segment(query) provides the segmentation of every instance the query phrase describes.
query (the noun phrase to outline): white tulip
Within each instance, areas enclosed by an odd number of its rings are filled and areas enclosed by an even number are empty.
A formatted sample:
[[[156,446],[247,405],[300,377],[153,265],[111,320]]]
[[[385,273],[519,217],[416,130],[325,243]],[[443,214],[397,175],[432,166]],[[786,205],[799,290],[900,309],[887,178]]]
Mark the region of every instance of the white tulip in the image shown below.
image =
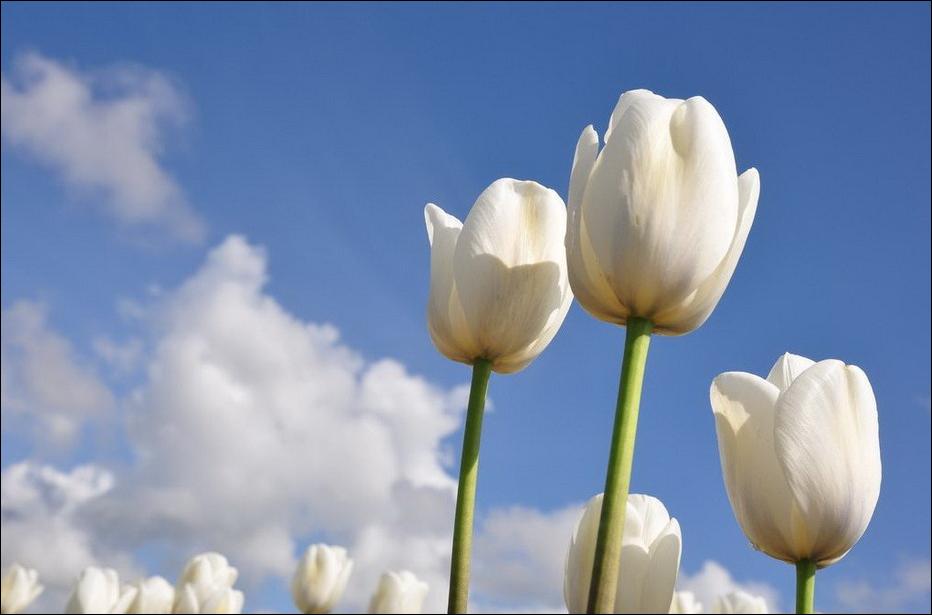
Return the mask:
[[[121,586],[118,574],[115,570],[108,568],[89,567],[84,569],[78,579],[65,608],[65,613],[74,614],[94,613],[99,614],[126,613],[136,594],[136,588],[127,585]]]
[[[667,99],[642,89],[623,93],[614,111],[605,135],[605,146],[600,153],[597,133],[591,125],[585,128],[578,142],[570,180],[566,244],[570,283],[576,296],[585,309],[601,320],[624,325],[630,316],[651,320],[656,333],[678,335],[699,327],[713,311],[734,272],[755,215],[759,193],[759,175],[753,167],[738,177],[731,143],[726,129],[715,108],[703,98]]]
[[[754,596],[743,591],[737,590],[719,597],[716,602],[714,613],[727,614],[765,614],[769,613],[768,607],[764,598],[759,596]]]
[[[176,598],[173,613],[210,614],[236,614],[241,613],[244,600],[242,592],[220,584],[196,586],[192,583],[185,583],[176,593]]]
[[[766,380],[751,374],[733,371],[719,375],[712,384],[710,396],[715,417],[724,481],[735,516],[753,546],[775,558],[793,563],[808,560],[823,568],[844,556],[865,532],[880,493],[881,471],[876,400],[864,371],[836,360],[814,361],[786,353],[776,362]]]
[[[409,571],[393,572],[385,572],[381,577],[376,591],[370,601],[368,612],[389,614],[402,613],[418,614],[422,612],[423,603],[429,590],[428,584],[418,579],[416,575]]]
[[[175,595],[174,587],[165,579],[159,576],[155,576],[150,578],[141,580],[135,584],[136,594],[126,613],[137,614],[167,614],[172,612]]]
[[[688,591],[675,591],[669,610],[669,614],[698,614],[703,612],[703,605],[698,601],[693,593]]]
[[[307,549],[296,570],[291,586],[294,603],[302,613],[326,613],[331,611],[342,595],[353,568],[353,561],[349,558],[345,549],[341,547],[322,544],[314,544]]]
[[[0,582],[0,614],[11,614],[18,613],[27,608],[44,589],[38,580],[37,570],[25,568],[18,564],[14,564],[7,571]]]
[[[678,573],[681,549],[681,535],[678,521],[670,516],[660,500],[646,495],[630,494],[627,503],[614,613],[668,613]],[[569,613],[586,613],[587,604],[602,504],[602,493],[589,500],[574,533],[566,561],[564,583],[564,598]]]
[[[220,553],[208,552],[194,557],[187,563],[176,586],[173,613],[237,613],[241,611],[243,603],[243,594],[232,588],[238,577],[237,569],[229,565],[228,560]]]
[[[434,204],[426,205],[425,217],[431,248],[431,276],[428,312],[428,325],[434,344],[442,354],[453,360],[471,364],[478,359],[490,360],[493,370],[503,373],[520,371],[545,349],[560,327],[572,301],[572,293],[568,284],[564,240],[566,229],[566,208],[559,194],[533,181],[495,180],[479,197],[463,223]]]

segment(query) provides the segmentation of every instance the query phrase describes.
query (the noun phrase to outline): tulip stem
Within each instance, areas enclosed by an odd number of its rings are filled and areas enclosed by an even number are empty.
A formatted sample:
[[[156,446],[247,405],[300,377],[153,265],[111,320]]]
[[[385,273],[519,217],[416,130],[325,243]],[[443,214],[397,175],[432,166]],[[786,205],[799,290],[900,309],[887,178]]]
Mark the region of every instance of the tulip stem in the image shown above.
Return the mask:
[[[797,578],[796,597],[796,613],[800,613],[809,614],[814,613],[814,592],[816,568],[815,563],[810,560],[802,560],[796,563]]]
[[[491,363],[483,358],[474,362],[464,435],[455,513],[449,593],[448,600],[448,613],[467,613],[469,585],[471,549],[481,430],[488,383],[491,371]]]
[[[626,338],[606,482],[588,599],[587,613],[613,613],[618,577],[627,499],[629,491],[637,423],[642,386],[652,327],[650,320],[639,318],[629,318],[626,324]]]

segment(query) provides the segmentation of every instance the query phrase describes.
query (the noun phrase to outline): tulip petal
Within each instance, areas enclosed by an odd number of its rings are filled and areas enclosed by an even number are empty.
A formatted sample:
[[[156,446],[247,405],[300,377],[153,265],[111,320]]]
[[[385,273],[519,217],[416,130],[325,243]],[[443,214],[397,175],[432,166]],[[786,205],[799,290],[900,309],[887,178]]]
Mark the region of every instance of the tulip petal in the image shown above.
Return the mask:
[[[566,209],[561,198],[553,191],[534,182],[502,179],[495,182],[482,193],[468,216],[456,244],[453,260],[454,282],[468,329],[475,334],[479,357],[491,360],[497,372],[510,362],[521,363],[529,359],[526,352],[538,339],[549,323],[554,312],[560,312],[564,307],[569,286],[566,277],[566,253],[564,243],[566,228]]]
[[[428,328],[433,342],[441,353],[453,360],[469,363],[478,356],[478,349],[463,316],[454,282],[453,271],[453,260],[458,238],[462,229],[462,223],[455,217],[446,213],[439,207],[431,203],[425,207],[425,221],[431,249],[431,266],[430,289],[428,304]]]
[[[598,494],[589,500],[584,509],[583,516],[575,527],[565,563],[564,582],[564,600],[569,613],[586,613],[595,550],[601,513],[602,494]]]
[[[789,353],[784,353],[775,363],[767,376],[767,380],[776,386],[781,392],[787,390],[794,380],[807,369],[816,363],[812,360],[802,356]]]
[[[728,372],[718,376],[712,383],[710,398],[715,418],[722,470],[727,492],[735,515],[749,541],[757,548],[776,558],[792,562],[798,559],[792,548],[794,534],[799,532],[798,516],[793,512],[793,499],[777,457],[774,442],[774,410],[779,394],[777,387],[756,375],[740,372]]]
[[[776,452],[792,494],[807,524],[810,550],[806,555],[822,565],[836,561],[857,542],[869,523],[879,496],[881,469],[876,401],[868,379],[862,370],[835,360],[828,360],[817,363],[799,375],[781,396],[776,406],[775,433]]]
[[[755,216],[760,192],[760,180],[758,171],[752,167],[738,177],[739,199],[739,207],[737,225],[728,251],[712,275],[707,278],[690,297],[679,305],[674,304],[672,308],[659,313],[654,320],[656,331],[669,334],[682,334],[693,330],[702,325],[716,307],[732,277],[743,250]]]
[[[640,94],[620,100],[623,111],[595,164],[583,199],[582,218],[598,268],[605,273],[606,280],[629,313],[659,322],[661,312],[682,304],[718,269],[733,242],[738,218],[738,183],[735,178],[735,164],[728,134],[716,110],[700,96],[684,101]]]
[[[642,598],[642,612],[657,613],[667,613],[672,600],[678,574],[681,552],[681,531],[677,519],[671,519],[661,534],[653,543],[650,548],[650,555],[651,561],[645,581]]]

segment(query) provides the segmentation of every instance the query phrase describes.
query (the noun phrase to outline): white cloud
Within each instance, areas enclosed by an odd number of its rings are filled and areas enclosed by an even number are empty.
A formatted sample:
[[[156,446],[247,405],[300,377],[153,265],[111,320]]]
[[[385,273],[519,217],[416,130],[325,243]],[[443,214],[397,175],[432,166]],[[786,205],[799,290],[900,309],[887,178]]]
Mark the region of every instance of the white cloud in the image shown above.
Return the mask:
[[[901,612],[910,608],[924,608],[928,611],[932,589],[932,561],[927,558],[912,558],[903,562],[894,570],[891,582],[879,585],[874,581],[861,580],[853,581],[842,581],[836,585],[835,594],[838,601],[848,612],[875,613]]]
[[[189,207],[181,189],[159,161],[163,148],[163,130],[165,126],[179,123],[185,118],[185,103],[178,91],[163,74],[138,67],[121,67],[91,74],[82,73],[37,53],[29,53],[16,58],[12,78],[3,75],[0,90],[2,102],[2,133],[5,140],[61,174],[68,185],[85,190],[101,191],[105,196],[106,210],[119,221],[128,225],[159,224],[181,239],[195,241],[203,237],[203,224]]]
[[[393,567],[410,569],[432,586],[425,609],[434,613],[445,609],[455,488],[448,438],[461,427],[467,388],[442,389],[411,373],[394,359],[368,361],[341,342],[335,328],[301,321],[265,292],[266,260],[263,251],[239,237],[230,237],[211,252],[203,266],[178,288],[155,295],[141,323],[153,345],[143,350],[143,382],[122,405],[133,462],[113,469],[115,486],[69,506],[69,513],[53,512],[34,515],[36,528],[62,517],[64,544],[74,544],[74,554],[60,563],[74,575],[84,562],[111,563],[100,554],[124,562],[141,551],[160,554],[156,572],[172,578],[183,560],[199,550],[223,551],[241,571],[249,609],[264,606],[251,601],[249,589],[272,577],[290,577],[297,555],[309,542],[324,540],[347,546],[357,563],[340,610],[364,609],[382,571]],[[493,510],[477,523],[473,601],[496,611],[562,611],[562,574],[566,549],[579,506],[548,513],[519,507]],[[43,546],[8,529],[13,516],[4,515],[4,555],[29,561]]]
[[[82,424],[89,419],[102,417],[113,406],[113,397],[92,369],[82,363],[67,340],[47,326],[45,306],[32,302],[20,301],[2,311],[2,331],[0,379],[0,405],[2,409],[4,430],[8,423],[23,420],[29,424],[30,438],[41,440],[52,446],[63,446],[73,442]]]
[[[93,343],[94,352],[105,361],[118,374],[125,374],[133,371],[138,365],[143,356],[144,347],[141,339],[133,337],[121,342],[115,341],[109,337],[103,335],[94,338]]]
[[[712,609],[716,603],[718,597],[733,591],[743,591],[750,594],[763,597],[766,601],[770,612],[779,612],[779,594],[777,590],[768,584],[759,582],[739,582],[735,580],[727,569],[717,562],[708,559],[702,565],[699,571],[694,574],[690,575],[681,570],[676,588],[680,591],[691,591],[706,610]]]
[[[94,465],[78,466],[69,472],[61,472],[52,467],[23,461],[3,469],[0,508],[4,538],[0,554],[3,569],[17,562],[40,571],[41,581],[47,589],[36,606],[52,613],[63,605],[68,589],[81,569],[102,560],[129,573],[134,570],[128,558],[116,551],[108,550],[101,540],[86,529],[80,517],[83,506],[104,495],[113,487],[114,477],[110,472]]]

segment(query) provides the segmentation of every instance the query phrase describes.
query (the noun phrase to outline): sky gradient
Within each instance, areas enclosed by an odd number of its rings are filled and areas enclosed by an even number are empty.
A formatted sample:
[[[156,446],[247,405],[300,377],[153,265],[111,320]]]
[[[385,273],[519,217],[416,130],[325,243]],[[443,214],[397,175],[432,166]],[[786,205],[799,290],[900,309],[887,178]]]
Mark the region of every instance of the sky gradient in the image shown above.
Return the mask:
[[[432,346],[424,322],[430,261],[422,208],[431,201],[462,219],[482,189],[499,177],[534,179],[565,195],[579,131],[591,123],[602,133],[621,91],[643,87],[668,97],[704,96],[717,108],[730,132],[739,172],[754,165],[761,173],[761,195],[754,226],[730,286],[709,321],[690,335],[651,341],[631,490],[658,496],[683,527],[682,582],[724,584],[716,566],[785,607],[791,606],[794,572],[750,548],[733,517],[723,485],[708,390],[715,375],[735,369],[764,375],[782,352],[842,360],[865,369],[877,396],[884,472],[879,504],[863,538],[841,563],[818,574],[816,607],[821,611],[930,609],[930,13],[929,4],[496,4],[380,5],[2,4],[3,135],[2,178],[3,435],[3,565],[30,551],[9,539],[25,514],[68,529],[60,543],[84,545],[58,558],[75,566],[97,561],[175,579],[180,559],[206,547],[239,554],[248,610],[291,608],[284,580],[293,559],[311,539],[344,543],[372,565],[404,566],[440,579],[446,515],[428,516],[437,497],[444,512],[458,457],[466,367],[444,359]],[[602,489],[624,331],[591,318],[576,303],[550,347],[523,373],[492,377],[478,494],[476,601],[482,608],[560,608],[562,560],[577,506]],[[57,504],[50,475],[93,464],[77,481],[74,507]],[[362,575],[348,608],[363,607],[370,577]],[[207,465],[241,462],[254,481]],[[371,448],[353,438],[378,417]],[[211,510],[221,517],[211,535],[197,520]],[[257,531],[249,549],[231,544],[246,528]],[[137,507],[154,511],[149,520],[124,523]],[[257,489],[246,511],[235,505],[244,489]],[[345,470],[348,495],[332,476]],[[384,449],[392,469],[373,462]],[[24,497],[20,485],[46,485]],[[289,440],[306,429],[310,444]]]

